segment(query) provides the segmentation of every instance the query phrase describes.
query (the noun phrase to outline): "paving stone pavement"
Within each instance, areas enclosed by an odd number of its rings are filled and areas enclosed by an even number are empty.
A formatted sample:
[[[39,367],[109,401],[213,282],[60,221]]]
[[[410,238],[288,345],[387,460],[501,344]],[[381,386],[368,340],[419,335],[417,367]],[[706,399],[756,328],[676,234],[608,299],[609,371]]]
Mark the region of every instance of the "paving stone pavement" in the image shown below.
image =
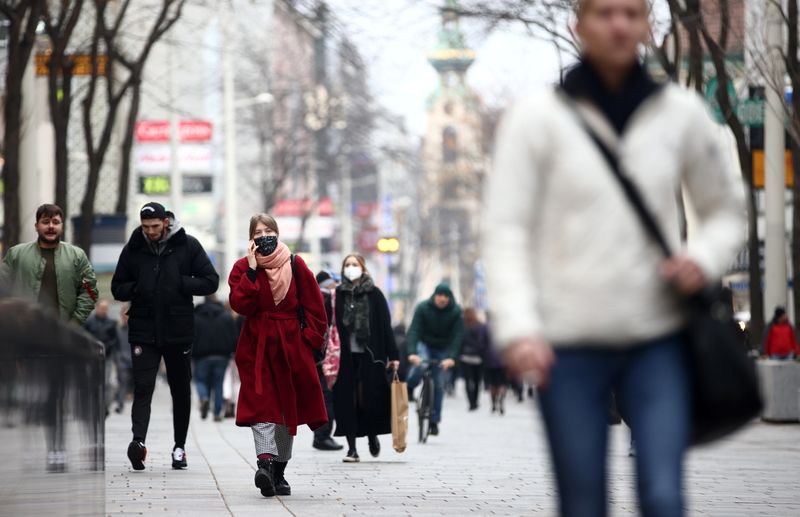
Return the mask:
[[[188,470],[171,470],[172,426],[168,386],[158,382],[147,444],[146,471],[133,472],[125,454],[130,438],[129,404],[122,415],[113,414],[107,419],[106,450],[106,511],[108,515],[277,516],[536,516],[555,516],[558,512],[539,415],[531,403],[508,400],[506,416],[490,415],[486,393],[479,411],[469,412],[460,389],[454,398],[446,398],[440,437],[431,437],[425,446],[415,443],[416,418],[411,411],[409,447],[402,455],[392,450],[390,436],[381,437],[382,453],[376,460],[369,455],[365,438],[358,442],[361,464],[343,464],[343,452],[321,452],[311,448],[312,432],[302,427],[295,441],[294,457],[285,474],[292,486],[293,496],[264,499],[254,485],[255,460],[251,431],[236,427],[231,419],[220,423],[201,419],[194,407],[187,448]],[[800,425],[773,425],[758,422],[721,444],[691,451],[686,469],[689,515],[730,517],[745,516],[800,516]],[[632,460],[627,456],[629,436],[624,426],[614,426],[610,438],[611,516],[637,515]],[[580,430],[575,430],[575,439],[580,439]]]

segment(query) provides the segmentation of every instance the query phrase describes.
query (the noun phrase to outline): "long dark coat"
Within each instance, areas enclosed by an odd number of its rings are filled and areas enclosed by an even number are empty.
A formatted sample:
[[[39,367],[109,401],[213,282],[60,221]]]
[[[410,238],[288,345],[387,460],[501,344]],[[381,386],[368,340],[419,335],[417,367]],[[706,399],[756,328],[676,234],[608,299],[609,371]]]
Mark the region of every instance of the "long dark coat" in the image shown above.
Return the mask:
[[[255,283],[247,275],[248,265],[245,257],[237,261],[229,277],[231,308],[246,318],[238,341],[235,358],[241,382],[236,419],[236,426],[250,426],[255,423],[274,423],[286,425],[294,436],[298,425],[307,424],[312,430],[321,427],[328,419],[312,348],[322,349],[327,323],[322,297],[314,276],[300,257],[296,257],[296,272],[285,298],[276,307],[265,270],[257,270]],[[300,287],[300,299],[305,310],[306,328],[301,331],[298,316],[298,276]]]
[[[342,322],[346,295],[338,288],[336,299],[336,323],[342,344],[340,369],[337,381],[333,389],[334,411],[336,426],[335,436],[355,435],[360,436],[387,434],[391,433],[391,399],[389,379],[386,368],[389,361],[398,360],[398,352],[393,333],[388,305],[383,293],[376,287],[367,294],[369,302],[369,319],[370,337],[366,347],[366,355],[369,360],[362,364],[360,373],[355,371],[350,346],[350,332]],[[355,382],[357,377],[361,379],[360,383]]]

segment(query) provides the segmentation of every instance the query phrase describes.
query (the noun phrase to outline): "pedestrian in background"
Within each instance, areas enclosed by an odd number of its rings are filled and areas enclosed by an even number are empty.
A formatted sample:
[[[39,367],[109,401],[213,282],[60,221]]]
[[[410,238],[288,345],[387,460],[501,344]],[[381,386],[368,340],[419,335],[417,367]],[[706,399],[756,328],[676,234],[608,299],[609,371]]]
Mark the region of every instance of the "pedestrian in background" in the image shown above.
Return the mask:
[[[385,296],[375,283],[367,268],[365,259],[361,255],[351,254],[344,259],[341,272],[343,281],[336,289],[335,320],[342,345],[338,379],[333,390],[336,424],[335,436],[347,436],[348,450],[343,462],[352,463],[361,461],[356,446],[356,438],[367,436],[370,454],[376,458],[380,453],[379,435],[391,434],[391,395],[387,369],[398,369],[399,358],[391,323],[391,317]]]
[[[293,441],[299,425],[307,424],[313,431],[328,422],[325,405],[313,353],[322,350],[327,323],[323,299],[313,274],[299,256],[292,256],[288,246],[279,239],[279,228],[274,218],[266,214],[256,214],[250,219],[249,232],[250,238],[247,255],[236,262],[229,277],[231,307],[246,318],[236,351],[236,363],[241,381],[235,425],[251,428],[254,437],[258,468],[254,483],[265,497],[291,494],[291,488],[284,475],[292,455]]]
[[[421,364],[433,358],[441,363],[433,368],[434,392],[434,404],[431,417],[430,434],[434,436],[439,434],[444,394],[444,378],[443,373],[455,366],[455,360],[460,350],[464,332],[464,326],[462,310],[455,300],[449,285],[442,283],[436,287],[434,293],[429,299],[418,304],[415,310],[406,341],[409,364],[408,387],[410,395],[422,379],[423,371]]]
[[[326,451],[337,451],[344,448],[332,438],[333,423],[335,416],[335,410],[333,402],[333,396],[322,369],[322,361],[318,361],[317,369],[323,393],[328,418],[328,422],[314,431],[314,437],[312,445],[315,449]],[[328,272],[323,270],[316,275],[316,279],[323,297],[326,315],[328,323],[327,330],[325,337],[326,344],[323,348],[327,350],[330,340],[334,338],[331,331],[336,322],[333,311],[333,301],[337,285],[332,275]]]
[[[497,350],[492,339],[491,325],[486,323],[486,336],[488,344],[484,349],[483,360],[485,380],[489,390],[492,403],[492,413],[498,412],[503,416],[505,413],[505,400],[509,385],[509,381],[506,369],[501,356]]]
[[[231,359],[226,370],[223,385],[223,418],[235,418],[235,409],[238,398],[240,386],[240,382],[238,370],[235,364],[235,360]],[[243,316],[235,312],[231,307],[229,301],[225,301],[225,308],[232,317],[236,328],[237,344],[238,339],[241,334],[245,319]]]
[[[112,376],[112,372],[115,362],[115,356],[119,353],[120,344],[118,340],[117,321],[109,317],[109,302],[103,299],[98,302],[94,311],[89,317],[83,325],[84,329],[91,334],[104,345],[105,355],[106,414],[109,413],[109,406],[114,394],[111,382]]]
[[[152,399],[160,363],[164,360],[173,406],[174,445],[172,452],[172,467],[179,470],[187,467],[185,444],[188,431],[191,407],[191,351],[194,338],[193,296],[207,296],[217,291],[219,277],[201,244],[184,230],[177,219],[170,217],[162,204],[151,202],[144,205],[140,211],[141,225],[135,229],[120,255],[110,286],[116,300],[130,302],[129,317],[129,338],[132,354],[134,381],[134,399],[131,413],[133,438],[126,452],[134,470],[143,470],[147,452],[145,442],[149,425]]]
[[[498,133],[494,166],[489,182],[483,248],[496,338],[511,374],[536,382],[558,486],[561,515],[568,517],[603,516],[607,511],[606,466],[609,404],[612,390],[629,422],[636,445],[637,490],[642,516],[684,516],[683,460],[690,433],[690,387],[684,331],[686,324],[685,297],[720,279],[743,241],[745,225],[743,189],[720,143],[720,133],[700,97],[673,84],[656,84],[638,57],[651,35],[649,4],[643,0],[579,0],[575,30],[582,48],[581,61],[565,75],[560,89],[537,94],[514,105],[505,116]],[[646,229],[614,171],[620,170],[642,196],[677,255],[667,261]],[[697,225],[689,228],[689,244],[682,247],[679,203],[676,194],[683,186],[697,216]]]
[[[793,359],[800,355],[796,335],[793,328],[783,307],[777,307],[774,312],[774,315],[767,331],[764,348],[764,353],[768,358],[780,360]]]
[[[132,391],[132,365],[131,348],[129,343],[128,322],[128,316],[129,304],[123,304],[120,311],[119,325],[117,329],[117,339],[119,346],[115,358],[115,364],[117,375],[117,388],[115,396],[116,402],[115,412],[119,414],[123,412],[125,402]]]
[[[489,345],[487,327],[480,321],[476,309],[467,307],[464,311],[464,321],[465,331],[459,358],[463,377],[465,381],[465,387],[470,411],[477,410],[483,370],[483,358]]]
[[[407,377],[408,367],[408,355],[406,349],[407,332],[405,323],[400,322],[395,325],[393,329],[396,346],[397,346],[400,360],[400,365],[398,371],[398,375],[400,379],[404,379]]]
[[[210,409],[210,399],[212,391],[214,396],[213,416],[215,423],[223,420],[223,383],[228,365],[235,350],[238,337],[236,325],[232,317],[215,295],[208,295],[203,303],[199,304],[194,310],[195,322],[195,340],[192,354],[194,365],[194,374],[195,384],[199,400],[201,419],[206,420]]]

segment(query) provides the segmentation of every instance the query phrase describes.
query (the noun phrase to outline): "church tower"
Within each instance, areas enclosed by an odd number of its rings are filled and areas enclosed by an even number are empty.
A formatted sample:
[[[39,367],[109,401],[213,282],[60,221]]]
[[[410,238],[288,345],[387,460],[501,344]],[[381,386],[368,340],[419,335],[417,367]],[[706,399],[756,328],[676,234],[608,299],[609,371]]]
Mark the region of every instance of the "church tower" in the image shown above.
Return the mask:
[[[474,304],[476,264],[479,256],[478,243],[482,184],[486,163],[483,145],[481,105],[478,97],[466,84],[465,75],[475,59],[475,52],[467,47],[460,25],[457,0],[446,0],[441,10],[441,26],[436,47],[428,54],[428,60],[438,73],[438,85],[427,101],[428,119],[423,151],[424,180],[420,186],[423,220],[431,223],[423,226],[421,271],[427,276],[421,279],[421,295],[431,291],[437,282],[444,280],[449,282],[460,304]]]

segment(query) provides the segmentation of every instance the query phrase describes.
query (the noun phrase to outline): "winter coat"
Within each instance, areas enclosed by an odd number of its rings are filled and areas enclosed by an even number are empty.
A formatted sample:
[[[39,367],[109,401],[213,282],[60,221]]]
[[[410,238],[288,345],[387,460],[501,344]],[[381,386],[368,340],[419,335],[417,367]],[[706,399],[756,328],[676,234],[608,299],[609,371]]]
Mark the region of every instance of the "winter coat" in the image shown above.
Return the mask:
[[[355,435],[360,436],[391,434],[391,396],[387,370],[387,362],[398,360],[398,354],[387,301],[379,288],[375,287],[367,293],[369,308],[369,339],[365,346],[366,351],[363,355],[366,361],[362,362],[360,371],[355,370],[350,344],[350,331],[343,323],[345,295],[337,288],[335,309],[336,315],[336,323],[342,345],[340,367],[338,379],[333,389],[334,412],[336,423],[335,436]]]
[[[296,434],[296,426],[306,424],[313,430],[327,423],[328,418],[312,349],[322,350],[327,324],[322,297],[314,276],[301,258],[296,256],[296,271],[285,297],[276,307],[266,272],[260,269],[256,271],[253,280],[248,276],[248,261],[245,257],[236,262],[229,276],[231,308],[246,317],[236,349],[235,359],[241,382],[235,423],[239,426],[250,426],[256,423],[273,423],[286,425],[292,435]],[[298,314],[298,291],[305,313],[306,327],[301,330]]]
[[[133,233],[121,253],[111,284],[112,293],[117,301],[131,301],[129,312],[129,339],[131,343],[189,348],[194,339],[194,313],[193,296],[206,296],[214,293],[218,289],[219,277],[202,246],[194,237],[188,235],[182,228],[172,232],[162,247],[161,253],[154,252],[140,226]]]
[[[488,177],[482,249],[497,344],[501,349],[522,338],[541,338],[557,346],[626,347],[677,331],[686,324],[684,303],[658,272],[664,256],[645,230],[597,147],[563,97],[550,88],[514,105],[500,124],[492,173]],[[639,105],[622,134],[617,133],[606,115],[593,103],[578,100],[576,108],[613,152],[618,155],[626,176],[637,186],[673,250],[685,250],[712,284],[725,273],[745,237],[746,211],[743,183],[731,163],[732,150],[723,145],[724,132],[709,116],[707,107],[698,95],[671,83],[659,89]],[[681,208],[676,195],[682,188],[696,218],[689,221],[688,244],[681,243]]]
[[[110,318],[99,318],[96,314],[92,314],[83,325],[87,331],[104,344],[107,358],[110,358],[113,353],[119,348],[117,325],[116,321]]]
[[[489,346],[487,330],[484,324],[479,323],[465,328],[464,337],[459,357],[460,361],[470,364],[478,364],[482,363],[486,350]]]
[[[787,356],[792,353],[800,356],[800,350],[798,350],[797,338],[791,324],[787,323],[775,323],[770,325],[765,344],[765,354],[768,356]]]
[[[192,352],[193,358],[198,359],[213,355],[230,357],[236,349],[236,343],[238,339],[237,327],[230,313],[219,302],[205,302],[195,307],[195,339]]]
[[[464,333],[464,326],[461,308],[457,304],[451,291],[442,284],[437,289],[447,291],[451,302],[443,309],[439,309],[435,304],[433,296],[416,307],[408,333],[406,344],[408,355],[416,355],[420,341],[433,349],[446,351],[448,358],[455,359],[461,347]]]
[[[487,341],[487,345],[482,358],[484,367],[488,369],[500,369],[505,367],[501,356],[492,338],[492,331],[490,325],[486,324],[485,327],[485,336]]]
[[[72,320],[82,325],[93,310],[98,296],[95,273],[84,251],[80,248],[61,241],[55,249],[55,265],[60,316],[66,320]],[[38,296],[45,267],[45,260],[41,254],[38,242],[31,242],[17,245],[9,249],[0,268],[0,280],[7,279],[18,288],[35,298]]]

